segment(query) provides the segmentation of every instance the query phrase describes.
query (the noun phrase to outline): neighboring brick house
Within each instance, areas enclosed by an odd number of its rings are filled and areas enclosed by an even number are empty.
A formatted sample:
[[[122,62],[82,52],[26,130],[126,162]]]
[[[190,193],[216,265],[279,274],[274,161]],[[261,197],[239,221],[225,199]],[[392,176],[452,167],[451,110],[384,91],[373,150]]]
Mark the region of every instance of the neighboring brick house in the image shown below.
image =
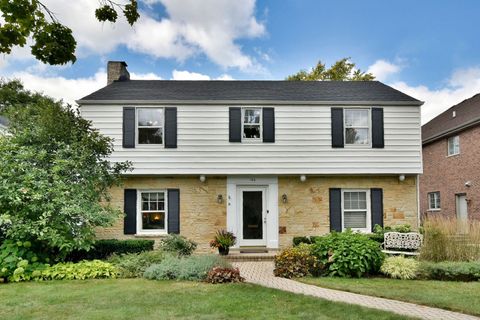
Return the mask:
[[[370,233],[375,224],[384,225],[408,224],[418,228],[418,175],[422,173],[420,114],[421,102],[377,81],[366,82],[316,81],[188,81],[130,80],[125,62],[109,62],[107,86],[79,100],[81,115],[102,133],[114,138],[114,150],[110,161],[132,161],[134,169],[126,174],[124,187],[112,188],[112,202],[127,214],[114,227],[98,230],[97,237],[108,238],[150,237],[157,239],[168,233],[179,233],[196,241],[201,250],[208,250],[208,243],[218,229],[229,229],[239,238],[236,248],[252,246],[273,249],[291,245],[293,236],[317,235],[348,228]]]
[[[425,215],[443,215],[462,219],[471,218],[480,219],[480,93],[450,108],[426,124],[422,126],[423,156],[424,172],[420,179],[421,213]]]

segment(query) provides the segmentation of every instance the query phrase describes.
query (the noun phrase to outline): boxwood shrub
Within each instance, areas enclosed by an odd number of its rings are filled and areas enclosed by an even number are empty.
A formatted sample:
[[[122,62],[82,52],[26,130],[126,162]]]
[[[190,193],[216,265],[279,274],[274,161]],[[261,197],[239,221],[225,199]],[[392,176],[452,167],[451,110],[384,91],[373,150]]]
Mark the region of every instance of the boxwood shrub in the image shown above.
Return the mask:
[[[153,250],[154,244],[154,240],[134,239],[123,240],[111,239],[104,240],[97,240],[94,245],[89,251],[81,250],[71,252],[66,259],[68,261],[72,261],[91,260],[98,259],[102,260],[107,258],[113,254],[121,254],[138,253]]]
[[[312,246],[312,254],[317,257],[319,264],[323,269],[318,271],[329,276],[354,277],[359,277],[378,273],[384,259],[384,256],[379,245],[376,241],[369,239],[366,235],[349,231],[340,233],[334,232],[322,237],[318,238]]]
[[[480,281],[480,261],[468,262],[453,262],[449,261],[443,262],[431,262],[421,261],[419,269],[419,277],[425,279],[436,280],[459,281]]]

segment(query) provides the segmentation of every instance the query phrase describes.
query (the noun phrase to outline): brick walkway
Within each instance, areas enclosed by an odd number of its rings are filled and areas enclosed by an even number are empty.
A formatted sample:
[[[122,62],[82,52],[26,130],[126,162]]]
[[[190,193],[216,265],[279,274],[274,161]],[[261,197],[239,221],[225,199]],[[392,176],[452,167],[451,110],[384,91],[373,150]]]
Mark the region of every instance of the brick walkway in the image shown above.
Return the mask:
[[[273,272],[273,262],[269,261],[264,261],[260,262],[236,262],[232,264],[239,268],[241,274],[248,282],[271,288],[278,289],[295,293],[308,295],[332,301],[354,304],[366,307],[378,309],[412,317],[424,319],[433,319],[437,320],[442,319],[480,319],[476,317],[454,312],[409,303],[363,295],[336,290],[328,289],[302,283],[284,278],[274,277]]]

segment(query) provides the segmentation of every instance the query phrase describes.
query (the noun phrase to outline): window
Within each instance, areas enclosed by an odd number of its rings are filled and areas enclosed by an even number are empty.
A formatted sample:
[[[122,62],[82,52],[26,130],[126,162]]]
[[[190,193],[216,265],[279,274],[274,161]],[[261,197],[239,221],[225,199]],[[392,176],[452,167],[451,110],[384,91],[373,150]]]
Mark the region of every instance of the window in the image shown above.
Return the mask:
[[[151,233],[166,232],[166,191],[145,191],[140,193],[140,215],[139,222],[136,226],[140,226],[140,232]]]
[[[344,109],[344,115],[345,145],[370,145],[370,124],[369,109]]]
[[[262,135],[262,108],[243,108],[242,111],[242,129],[243,134],[242,136],[244,140],[257,140],[261,139]]]
[[[430,192],[428,194],[429,210],[440,210],[440,192]]]
[[[137,144],[142,145],[159,145],[163,144],[163,133],[164,119],[163,108],[137,108],[137,129],[138,133],[137,137]]]
[[[369,191],[365,190],[342,190],[342,203],[343,201],[342,215],[343,229],[349,229],[366,232],[370,232],[371,228],[370,202],[369,199]]]
[[[448,156],[460,154],[459,136],[457,136],[459,135],[448,138]]]

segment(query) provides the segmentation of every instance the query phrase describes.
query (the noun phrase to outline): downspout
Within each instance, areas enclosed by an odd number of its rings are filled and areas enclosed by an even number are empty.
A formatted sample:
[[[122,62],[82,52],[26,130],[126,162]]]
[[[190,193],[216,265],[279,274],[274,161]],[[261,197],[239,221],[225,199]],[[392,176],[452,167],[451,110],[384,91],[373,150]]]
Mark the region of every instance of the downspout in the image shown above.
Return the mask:
[[[418,173],[416,176],[417,201],[417,227],[419,231],[421,224],[420,202],[420,194],[419,179],[420,175]]]

